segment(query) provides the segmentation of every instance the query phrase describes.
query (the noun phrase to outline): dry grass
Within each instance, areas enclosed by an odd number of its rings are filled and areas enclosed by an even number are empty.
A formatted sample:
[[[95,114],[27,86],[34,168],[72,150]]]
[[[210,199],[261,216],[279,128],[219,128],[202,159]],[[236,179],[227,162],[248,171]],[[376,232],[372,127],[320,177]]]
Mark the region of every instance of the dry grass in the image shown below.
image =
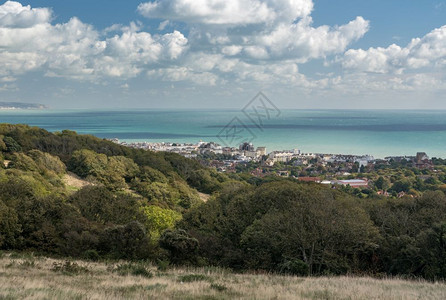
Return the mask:
[[[208,202],[210,198],[210,195],[209,194],[205,194],[200,192],[198,192],[200,199],[204,202]]]
[[[115,270],[120,263],[97,263],[77,261],[66,264],[64,260],[6,254],[0,260],[0,299],[446,299],[446,283],[431,283],[420,281],[407,281],[395,279],[379,280],[368,278],[336,277],[312,278],[303,278],[272,275],[248,275],[234,274],[218,268],[184,269],[171,269],[161,273],[149,265],[144,265],[154,276],[145,276],[121,275]],[[64,269],[64,265],[70,266]]]
[[[93,184],[89,182],[80,178],[80,177],[75,174],[71,172],[66,172],[68,173],[64,175],[63,180],[66,186],[77,189],[79,189],[85,186],[91,185]]]

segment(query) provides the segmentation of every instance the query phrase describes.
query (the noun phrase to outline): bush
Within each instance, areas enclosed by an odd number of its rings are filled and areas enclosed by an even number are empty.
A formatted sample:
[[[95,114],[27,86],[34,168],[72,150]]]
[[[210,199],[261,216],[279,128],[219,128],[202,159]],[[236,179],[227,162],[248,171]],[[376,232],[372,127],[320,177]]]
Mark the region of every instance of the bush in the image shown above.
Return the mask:
[[[16,245],[17,239],[21,231],[21,229],[16,211],[8,206],[0,199],[0,248],[7,249],[13,248]]]
[[[137,264],[120,264],[113,270],[121,276],[129,276],[127,275],[139,276],[149,278],[153,277],[153,275],[145,266]]]
[[[179,277],[179,281],[182,282],[186,283],[189,282],[206,281],[209,281],[210,279],[208,276],[200,274],[187,274],[189,275],[184,275]]]
[[[96,250],[87,250],[83,253],[82,257],[85,259],[93,261],[98,261],[100,258],[100,256]]]
[[[146,219],[145,221],[145,225],[150,234],[152,241],[157,241],[159,238],[162,232],[168,229],[173,228],[178,221],[181,220],[182,216],[181,214],[173,210],[169,209],[164,209],[157,206],[152,205],[145,207],[141,208],[141,212],[145,215]]]
[[[297,259],[290,259],[292,260],[288,260],[283,263],[279,265],[279,270],[281,273],[294,275],[301,276],[305,276],[309,275],[309,268],[307,264],[301,260]]]
[[[159,259],[157,263],[157,269],[160,271],[165,271],[169,268],[170,264],[170,261],[169,260],[165,260]]]
[[[59,263],[57,262],[53,263],[53,266],[51,270],[55,272],[60,272],[64,274],[65,275],[77,275],[89,272],[88,268],[80,266],[76,263],[74,262],[66,261],[63,263]]]
[[[18,142],[11,137],[7,136],[3,138],[3,141],[6,147],[7,152],[13,153],[14,152],[20,152],[22,151],[22,147],[17,143]]]
[[[229,289],[225,286],[221,284],[212,283],[210,286],[210,288],[218,291],[221,292],[228,290]]]
[[[191,262],[195,260],[197,251],[199,245],[198,240],[188,235],[186,231],[182,230],[166,230],[162,235],[159,242],[161,247],[169,251],[172,262],[177,263]]]
[[[135,221],[123,226],[121,225],[106,229],[100,236],[100,250],[109,254],[112,258],[121,259],[138,259],[147,258],[149,250],[149,238],[146,234],[144,227],[138,222]]]

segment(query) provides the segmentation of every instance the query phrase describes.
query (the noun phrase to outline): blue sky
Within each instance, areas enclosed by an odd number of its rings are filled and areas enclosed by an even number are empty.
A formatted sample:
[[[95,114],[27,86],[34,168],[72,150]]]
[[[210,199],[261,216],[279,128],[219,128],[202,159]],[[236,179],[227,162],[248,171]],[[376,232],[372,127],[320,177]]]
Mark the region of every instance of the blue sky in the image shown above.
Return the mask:
[[[446,109],[444,94],[446,87],[446,1],[424,0],[401,1],[323,0],[179,0],[137,1],[87,1],[83,0],[43,1],[0,2],[0,101],[40,102],[55,108],[137,107],[154,108],[235,108],[262,90],[282,108],[361,108]]]

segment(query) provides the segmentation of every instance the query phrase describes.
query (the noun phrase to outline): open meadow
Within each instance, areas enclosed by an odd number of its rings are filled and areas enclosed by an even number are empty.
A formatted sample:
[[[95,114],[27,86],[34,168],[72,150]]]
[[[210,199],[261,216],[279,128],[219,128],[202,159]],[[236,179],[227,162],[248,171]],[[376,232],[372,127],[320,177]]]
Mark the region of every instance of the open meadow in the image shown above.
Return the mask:
[[[133,264],[125,262],[101,263],[82,261],[71,261],[11,253],[6,253],[0,260],[0,299],[446,299],[446,284],[421,281],[408,281],[397,279],[385,279],[381,280],[364,277],[329,277],[307,278],[261,274],[236,274],[224,269],[214,268],[169,268],[162,270],[150,264]]]

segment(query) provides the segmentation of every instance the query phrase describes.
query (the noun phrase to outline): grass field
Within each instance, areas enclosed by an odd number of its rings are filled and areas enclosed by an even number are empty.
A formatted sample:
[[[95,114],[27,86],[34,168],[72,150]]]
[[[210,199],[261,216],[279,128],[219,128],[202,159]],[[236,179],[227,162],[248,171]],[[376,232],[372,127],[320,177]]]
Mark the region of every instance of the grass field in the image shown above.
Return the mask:
[[[446,299],[446,283],[430,283],[422,281],[408,281],[396,279],[379,280],[365,277],[338,277],[304,278],[273,275],[235,274],[223,269],[211,268],[188,269],[184,268],[174,268],[161,271],[149,264],[130,264],[125,262],[101,263],[59,260],[20,254],[6,253],[0,257],[0,299],[424,299]]]

